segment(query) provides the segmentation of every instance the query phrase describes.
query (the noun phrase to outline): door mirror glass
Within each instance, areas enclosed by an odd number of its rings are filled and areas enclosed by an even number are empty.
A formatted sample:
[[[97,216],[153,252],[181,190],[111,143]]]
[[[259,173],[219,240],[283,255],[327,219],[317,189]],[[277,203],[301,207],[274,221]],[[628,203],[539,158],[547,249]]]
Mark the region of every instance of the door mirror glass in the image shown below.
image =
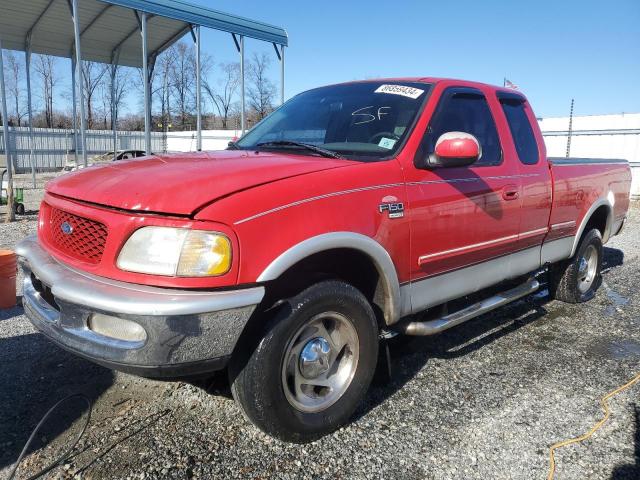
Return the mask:
[[[470,165],[477,161],[481,155],[481,148],[477,139],[469,133],[453,131],[442,134],[437,140],[434,153],[429,156],[427,162],[429,167],[461,167]]]

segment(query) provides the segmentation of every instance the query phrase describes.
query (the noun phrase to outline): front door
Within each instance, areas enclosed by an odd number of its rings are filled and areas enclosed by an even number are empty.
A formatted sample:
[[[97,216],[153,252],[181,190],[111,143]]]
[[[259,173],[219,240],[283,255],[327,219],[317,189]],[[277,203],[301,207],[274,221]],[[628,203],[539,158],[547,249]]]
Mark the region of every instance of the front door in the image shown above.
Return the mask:
[[[431,154],[439,137],[446,132],[464,132],[474,135],[481,146],[481,157],[469,167],[421,169],[413,167],[406,170],[407,193],[411,223],[411,296],[412,310],[416,311],[471,292],[494,283],[497,277],[507,278],[511,268],[509,255],[517,250],[521,205],[521,179],[516,164],[505,157],[493,114],[484,93],[476,88],[451,87],[444,91],[425,134],[420,154]]]

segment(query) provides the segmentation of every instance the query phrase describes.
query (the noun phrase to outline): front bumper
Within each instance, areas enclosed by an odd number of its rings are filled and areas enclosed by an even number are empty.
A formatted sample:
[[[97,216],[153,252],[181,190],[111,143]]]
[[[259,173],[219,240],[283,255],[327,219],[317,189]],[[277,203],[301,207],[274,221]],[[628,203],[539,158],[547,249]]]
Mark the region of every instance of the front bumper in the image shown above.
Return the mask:
[[[264,296],[264,286],[226,291],[202,291],[167,289],[126,283],[95,276],[72,269],[60,263],[40,247],[35,236],[23,240],[16,249],[24,273],[23,302],[26,314],[34,325],[56,344],[74,353],[110,368],[148,377],[175,377],[200,374],[224,368],[248,320]],[[92,330],[90,319],[93,314],[101,314],[128,320],[142,327],[146,335],[145,340],[127,340],[104,335]]]

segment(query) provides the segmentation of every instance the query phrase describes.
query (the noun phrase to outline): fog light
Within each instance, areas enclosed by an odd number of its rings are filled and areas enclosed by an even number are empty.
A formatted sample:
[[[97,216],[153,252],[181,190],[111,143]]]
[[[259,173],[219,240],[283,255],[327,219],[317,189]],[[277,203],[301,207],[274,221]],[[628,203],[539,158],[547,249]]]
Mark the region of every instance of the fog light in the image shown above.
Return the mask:
[[[146,333],[143,327],[136,323],[125,319],[98,313],[94,313],[89,317],[88,324],[88,328],[92,331],[101,335],[115,339],[134,342],[135,341],[142,341],[146,340]]]

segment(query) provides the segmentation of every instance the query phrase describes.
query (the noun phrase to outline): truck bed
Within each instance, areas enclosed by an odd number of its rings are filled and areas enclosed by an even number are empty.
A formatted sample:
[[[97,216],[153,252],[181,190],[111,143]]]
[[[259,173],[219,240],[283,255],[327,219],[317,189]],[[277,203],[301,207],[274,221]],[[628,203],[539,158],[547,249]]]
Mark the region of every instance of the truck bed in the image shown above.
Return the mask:
[[[549,161],[554,183],[554,194],[549,224],[550,230],[547,241],[572,237],[572,240],[579,240],[585,226],[584,220],[600,207],[611,207],[612,213],[607,230],[603,236],[605,242],[620,229],[629,205],[629,191],[631,180],[631,175],[628,161],[620,159],[588,158],[557,158],[550,157]],[[572,254],[577,242],[572,241]]]

